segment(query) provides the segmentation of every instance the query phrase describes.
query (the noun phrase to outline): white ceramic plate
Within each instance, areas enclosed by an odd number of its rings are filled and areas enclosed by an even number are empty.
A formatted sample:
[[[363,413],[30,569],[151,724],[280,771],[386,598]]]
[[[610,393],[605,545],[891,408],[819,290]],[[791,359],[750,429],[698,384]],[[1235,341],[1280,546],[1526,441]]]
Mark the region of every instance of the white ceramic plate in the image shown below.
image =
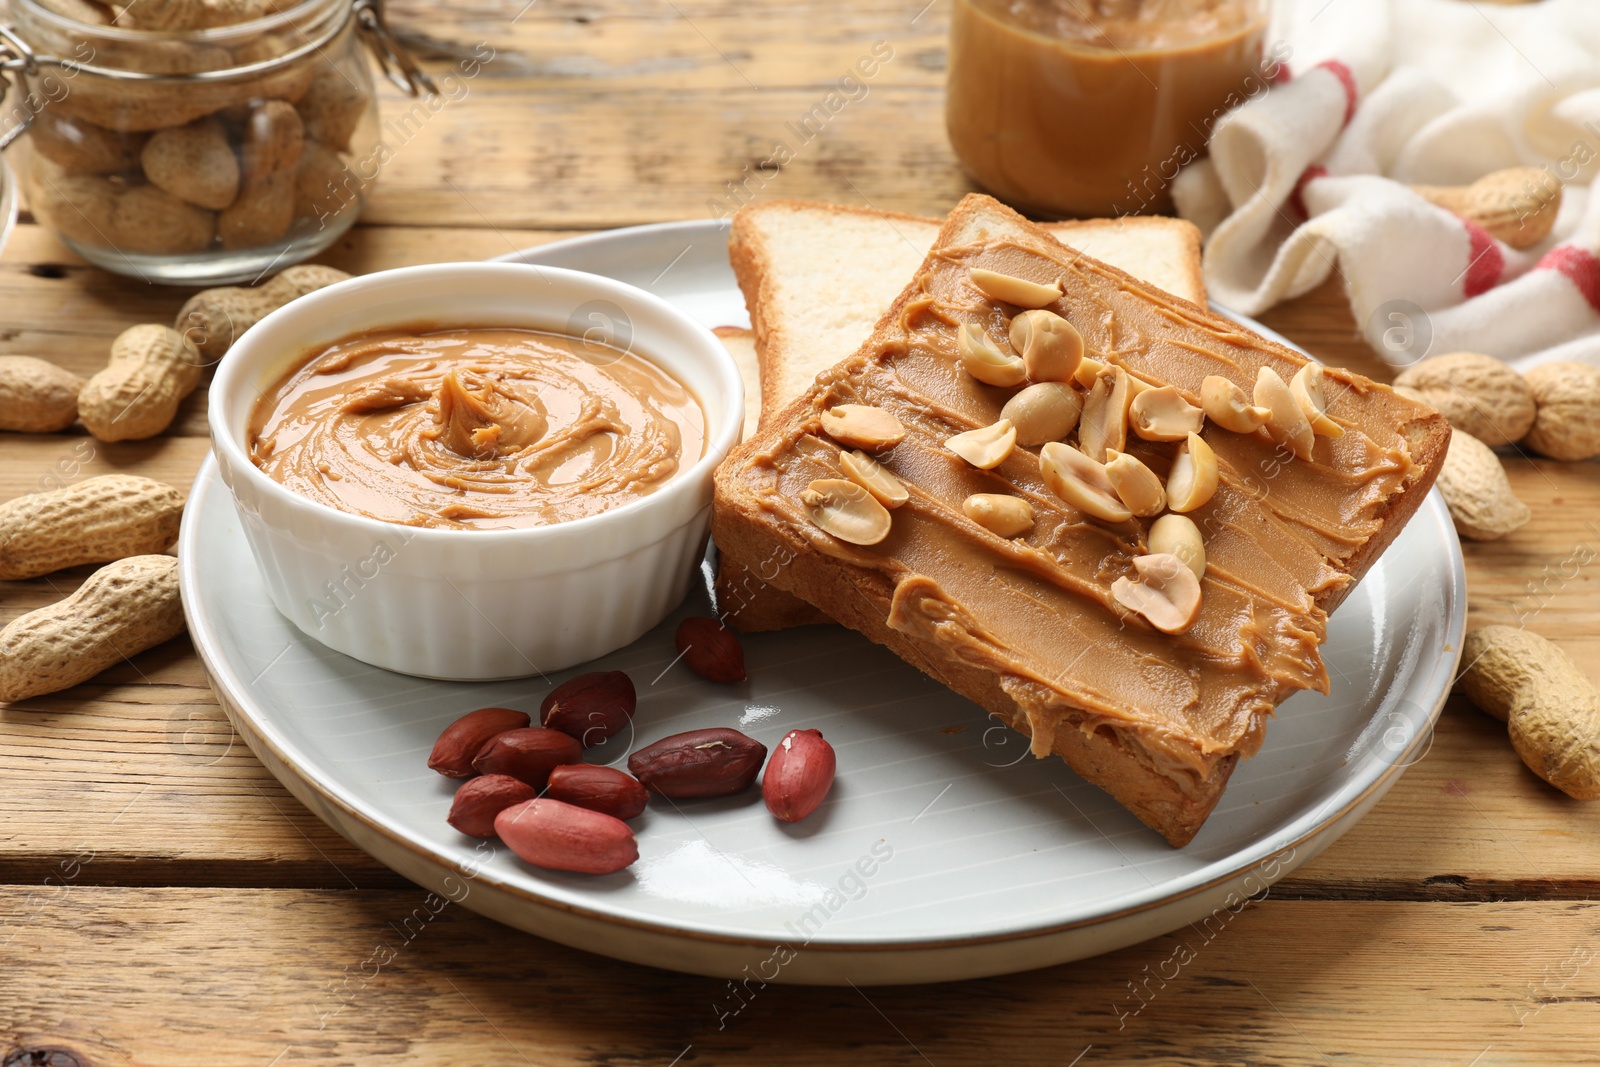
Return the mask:
[[[839,780],[822,810],[793,827],[771,819],[754,790],[737,799],[653,805],[635,824],[642,857],[629,871],[598,878],[534,870],[497,845],[460,837],[444,823],[454,785],[425,769],[425,758],[440,728],[464,711],[493,703],[535,711],[547,690],[571,674],[491,684],[434,683],[370,668],[311,642],[273,609],[214,465],[208,460],[191,494],[181,541],[182,577],[191,633],[224,707],[254,752],[299,799],[347,838],[405,876],[453,901],[535,934],[619,958],[704,974],[811,983],[928,982],[1015,971],[1077,959],[1140,941],[1190,922],[1224,925],[1242,898],[1256,894],[1331,843],[1380,798],[1404,767],[1424,755],[1456,665],[1465,612],[1461,553],[1447,512],[1436,492],[1331,621],[1325,653],[1334,694],[1298,694],[1280,708],[1258,756],[1241,764],[1217,810],[1191,845],[1176,851],[1059,761],[1028,758],[1025,742],[972,705],[852,632],[825,626],[745,638],[750,682],[733,688],[708,684],[675,663],[671,637],[682,614],[709,610],[702,592],[652,634],[592,666],[629,671],[641,693],[634,731],[589,752],[591,761],[621,763],[630,749],[683,729],[734,724],[771,747],[790,728],[819,727],[838,750]],[[650,288],[713,326],[747,322],[726,258],[726,226],[708,221],[622,230],[528,251],[520,259],[601,272]]]

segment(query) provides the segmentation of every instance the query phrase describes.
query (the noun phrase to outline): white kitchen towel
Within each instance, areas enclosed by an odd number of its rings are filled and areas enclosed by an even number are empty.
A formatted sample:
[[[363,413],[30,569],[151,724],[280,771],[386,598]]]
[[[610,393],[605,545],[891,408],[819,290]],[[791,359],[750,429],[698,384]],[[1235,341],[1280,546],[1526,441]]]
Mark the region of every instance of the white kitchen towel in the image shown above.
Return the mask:
[[[1461,0],[1283,0],[1273,37],[1288,44],[1287,70],[1273,87],[1218,120],[1208,158],[1184,168],[1173,185],[1175,203],[1206,235],[1205,274],[1217,302],[1251,315],[1318,286],[1336,269],[1344,279],[1355,319],[1375,351],[1399,367],[1430,355],[1465,350],[1484,352],[1525,367],[1551,359],[1576,359],[1600,365],[1600,201],[1590,188],[1600,177],[1600,0],[1545,0],[1517,5],[1480,4]],[[1518,252],[1410,190],[1409,184],[1464,185],[1496,170],[1534,165],[1565,185],[1562,209],[1549,239]]]

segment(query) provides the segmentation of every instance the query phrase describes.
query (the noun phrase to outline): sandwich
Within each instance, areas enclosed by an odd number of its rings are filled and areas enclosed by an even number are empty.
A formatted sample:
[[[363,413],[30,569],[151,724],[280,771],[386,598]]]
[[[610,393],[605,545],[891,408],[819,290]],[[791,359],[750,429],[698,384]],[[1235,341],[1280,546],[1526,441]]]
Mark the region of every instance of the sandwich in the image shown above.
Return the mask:
[[[1435,411],[1350,372],[1312,367],[1302,355],[1067,245],[990,198],[974,194],[961,202],[870,337],[779,412],[764,411],[759,429],[717,471],[712,531],[720,552],[832,619],[860,632],[1029,736],[1036,757],[1058,756],[1177,847],[1189,842],[1215,807],[1237,762],[1259,749],[1271,711],[1296,691],[1330,688],[1320,652],[1328,617],[1418,508],[1442,466],[1450,428]],[[1077,398],[1073,423],[1053,438],[1011,401],[1038,390]],[[1202,553],[1154,549],[1168,517],[1193,527]]]

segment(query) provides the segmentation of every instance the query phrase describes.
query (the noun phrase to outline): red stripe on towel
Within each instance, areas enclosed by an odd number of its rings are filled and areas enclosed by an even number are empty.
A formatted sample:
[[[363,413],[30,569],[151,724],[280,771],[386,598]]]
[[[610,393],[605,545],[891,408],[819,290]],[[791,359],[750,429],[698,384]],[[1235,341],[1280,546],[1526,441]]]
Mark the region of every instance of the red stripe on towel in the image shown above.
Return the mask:
[[[1347,126],[1353,117],[1358,102],[1359,90],[1353,74],[1345,64],[1337,60],[1330,59],[1317,64],[1317,68],[1326,69],[1338,79],[1344,90],[1346,98],[1346,109],[1343,123]]]
[[[1479,225],[1466,220],[1461,220],[1469,236],[1471,259],[1464,273],[1463,286],[1464,295],[1469,298],[1482,294],[1497,285],[1504,270],[1504,257],[1495,239]]]
[[[1570,279],[1594,310],[1600,313],[1600,258],[1590,251],[1572,245],[1563,245],[1553,249],[1541,258],[1535,269],[1545,269],[1558,271]]]
[[[1309,218],[1309,213],[1304,200],[1304,191],[1309,182],[1328,175],[1327,169],[1319,164],[1312,164],[1306,168],[1298,180],[1289,198],[1289,204],[1298,213],[1301,218]]]

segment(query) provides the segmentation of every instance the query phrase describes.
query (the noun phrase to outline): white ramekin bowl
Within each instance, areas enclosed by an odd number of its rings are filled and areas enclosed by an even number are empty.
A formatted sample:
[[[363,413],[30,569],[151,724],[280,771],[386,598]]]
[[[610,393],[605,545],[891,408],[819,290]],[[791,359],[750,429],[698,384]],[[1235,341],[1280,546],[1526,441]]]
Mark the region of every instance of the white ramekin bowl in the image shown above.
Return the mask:
[[[708,533],[713,470],[739,440],[743,407],[741,379],[730,355],[710,331],[653,294],[613,280],[572,270],[516,264],[452,263],[397,269],[350,279],[296,300],[248,329],[220,362],[209,395],[209,423],[218,464],[276,608],[312,639],[366,663],[407,674],[450,680],[485,680],[543,674],[596,658],[633,641],[664,618],[685,596]],[[706,454],[651,495],[598,515],[546,527],[506,530],[411,528],[340,511],[296,494],[258,470],[248,457],[247,427],[256,399],[294,364],[333,342],[370,329],[476,327],[521,327],[574,335],[598,327],[687,386],[705,410]]]

